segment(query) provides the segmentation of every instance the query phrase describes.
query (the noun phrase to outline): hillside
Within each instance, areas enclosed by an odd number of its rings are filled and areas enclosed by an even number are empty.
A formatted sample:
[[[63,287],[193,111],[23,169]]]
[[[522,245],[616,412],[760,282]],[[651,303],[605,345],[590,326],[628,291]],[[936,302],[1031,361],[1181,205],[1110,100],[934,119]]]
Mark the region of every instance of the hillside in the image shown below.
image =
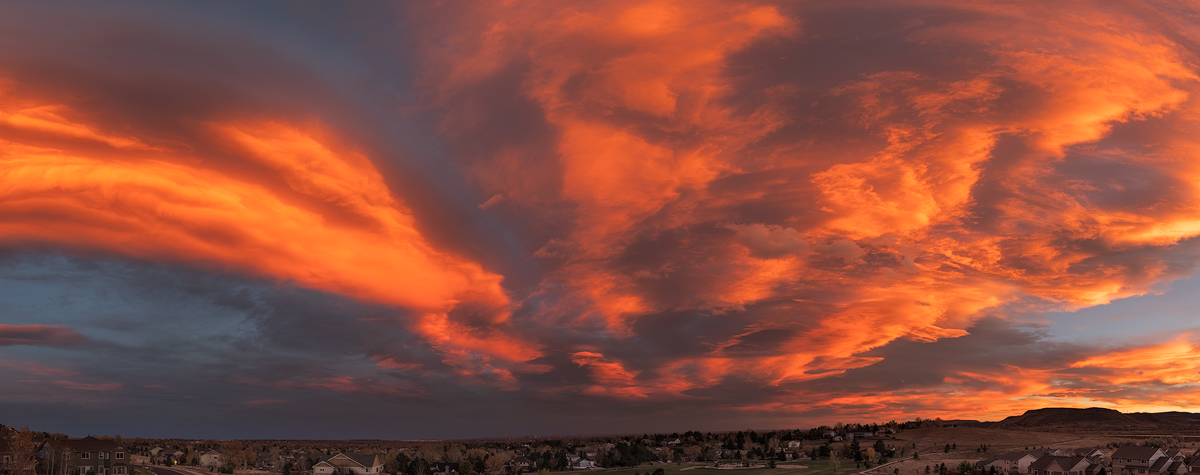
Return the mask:
[[[1065,428],[1105,430],[1200,430],[1200,414],[1181,412],[1147,413],[1123,413],[1116,410],[1103,408],[1044,408],[1042,409],[1030,410],[1019,416],[1012,416],[987,425],[994,428],[1027,429],[1048,429]]]

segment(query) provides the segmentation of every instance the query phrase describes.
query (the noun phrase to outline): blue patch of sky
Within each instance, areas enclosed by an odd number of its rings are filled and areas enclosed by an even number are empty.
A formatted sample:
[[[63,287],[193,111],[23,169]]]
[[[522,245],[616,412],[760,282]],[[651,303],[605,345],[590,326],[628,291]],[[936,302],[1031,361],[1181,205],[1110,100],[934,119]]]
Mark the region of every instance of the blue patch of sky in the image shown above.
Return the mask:
[[[1180,334],[1197,330],[1200,324],[1196,319],[1196,313],[1200,306],[1200,278],[1193,277],[1169,283],[1169,288],[1161,293],[1130,297],[1113,301],[1107,304],[1094,306],[1072,311],[1048,312],[1037,318],[1049,326],[1045,329],[1055,338],[1073,341],[1094,341],[1116,344],[1155,341],[1168,341]]]

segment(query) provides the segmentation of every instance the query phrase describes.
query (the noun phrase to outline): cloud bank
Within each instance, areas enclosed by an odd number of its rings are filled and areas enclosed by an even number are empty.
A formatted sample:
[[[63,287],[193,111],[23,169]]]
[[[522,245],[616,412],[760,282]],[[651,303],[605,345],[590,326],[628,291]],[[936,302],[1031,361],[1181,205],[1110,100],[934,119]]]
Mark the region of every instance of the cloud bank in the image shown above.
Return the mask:
[[[199,358],[208,342],[198,341],[175,364],[235,390],[237,399],[188,403],[257,410],[276,418],[323,394],[385,408],[409,403],[452,411],[479,402],[528,417],[522,429],[564,432],[548,407],[586,407],[590,415],[573,415],[586,431],[676,430],[692,409],[714,414],[712,429],[744,428],[747,422],[799,425],[854,418],[953,417],[992,418],[1045,404],[1173,409],[1195,405],[1198,355],[1195,333],[1145,331],[1131,338],[1117,330],[1085,344],[1029,315],[1085,311],[1122,299],[1161,296],[1200,267],[1197,117],[1199,13],[1187,3],[1129,3],[1099,9],[1085,3],[915,1],[842,3],[625,1],[422,4],[338,9],[222,7],[153,8],[137,14],[55,14],[33,4],[10,5],[0,62],[0,232],[5,278],[72,303],[81,297],[63,291],[82,275],[123,296],[92,312],[6,314],[0,345],[21,330],[61,353],[8,355],[14,361],[75,365],[90,352],[140,348],[115,358],[141,363],[151,350],[110,329],[151,315],[164,294],[183,296],[197,310],[160,317],[158,328],[206,323],[241,342]],[[115,370],[104,379],[57,384],[78,391],[107,391],[116,402],[160,397],[167,385]],[[495,416],[479,428],[439,436],[504,434],[507,422]],[[52,37],[34,26],[52,19],[72,25],[74,33]],[[42,389],[33,384],[0,395],[0,401],[25,401]],[[379,436],[421,435],[420,421]]]

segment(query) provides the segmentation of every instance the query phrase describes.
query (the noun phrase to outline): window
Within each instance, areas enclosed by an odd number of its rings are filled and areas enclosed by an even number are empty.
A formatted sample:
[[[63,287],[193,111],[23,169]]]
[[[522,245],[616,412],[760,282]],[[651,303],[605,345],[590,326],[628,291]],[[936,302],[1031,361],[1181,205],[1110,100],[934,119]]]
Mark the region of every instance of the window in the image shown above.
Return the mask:
[[[84,452],[80,453],[80,458],[83,459],[89,459],[90,457],[90,453],[88,452]]]
[[[124,457],[124,453],[122,452],[116,452],[116,459],[123,459]]]

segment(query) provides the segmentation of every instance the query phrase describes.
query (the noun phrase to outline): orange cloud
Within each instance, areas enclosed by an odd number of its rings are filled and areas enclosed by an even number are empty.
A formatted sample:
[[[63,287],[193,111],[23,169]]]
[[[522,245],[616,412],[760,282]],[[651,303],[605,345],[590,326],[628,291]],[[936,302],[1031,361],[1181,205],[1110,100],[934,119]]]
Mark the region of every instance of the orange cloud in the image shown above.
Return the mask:
[[[851,42],[837,27],[808,22],[829,12],[767,2],[615,2],[585,4],[477,4],[459,17],[434,9],[417,9],[416,17],[430,19],[424,56],[435,104],[448,110],[443,130],[452,137],[472,137],[486,128],[490,95],[508,80],[549,132],[529,131],[544,143],[504,142],[468,160],[484,196],[504,196],[507,215],[524,217],[547,231],[529,253],[552,269],[533,293],[540,303],[530,319],[591,330],[599,327],[615,339],[647,336],[639,328],[675,311],[745,322],[740,330],[710,342],[708,352],[642,363],[608,351],[575,353],[571,359],[614,387],[636,388],[612,397],[677,396],[684,390],[717,386],[724,378],[753,373],[772,386],[819,380],[879,361],[863,354],[901,339],[927,341],[961,336],[978,318],[1015,308],[1076,309],[1151,292],[1197,268],[1143,255],[1166,256],[1200,233],[1194,215],[1198,198],[1191,161],[1197,122],[1188,113],[1199,84],[1186,51],[1150,24],[1127,25],[1127,14],[1031,4],[908,2],[896,8],[934,3],[951,22],[915,18],[881,34],[937,61],[889,62],[890,68],[846,72],[846,64],[805,64],[807,76],[769,77],[786,65]],[[1179,180],[1138,206],[1105,194],[1125,190],[1088,171],[1090,160],[1158,173]],[[946,381],[1004,387],[978,400],[1054,392],[1044,382],[1026,385],[995,375],[965,372]],[[1151,121],[1170,123],[1173,131],[1147,140],[1155,152],[1135,152],[1107,142],[1128,126]],[[672,374],[676,384],[654,384],[650,374]],[[567,208],[540,222],[537,210]]]
[[[898,360],[890,350],[972,339],[980,321],[1026,313],[1079,309],[1164,290],[1166,283],[1197,273],[1200,199],[1200,82],[1189,43],[1200,38],[1188,15],[1155,15],[1155,5],[1092,9],[1086,3],[898,1],[865,11],[858,6],[758,0],[588,1],[414,3],[403,7],[402,57],[418,88],[403,112],[435,122],[428,166],[463,180],[421,196],[373,163],[381,155],[332,123],[251,106],[171,118],[172,133],[122,121],[70,93],[41,91],[32,80],[0,83],[0,244],[116,255],[234,272],[409,310],[395,321],[420,337],[427,360],[374,348],[362,351],[373,370],[395,378],[424,377],[445,369],[461,384],[611,398],[714,400],[725,408],[802,411],[802,405],[896,418],[913,411],[984,417],[1044,404],[1168,405],[1194,400],[1194,342],[1064,349],[1043,359],[983,361],[922,372],[920,382],[854,380]],[[382,378],[336,375],[282,385],[360,394],[425,394]],[[488,221],[452,247],[440,217],[420,205],[453,194],[445,206]],[[753,387],[768,396],[733,398],[734,388]]]
[[[376,303],[408,308],[419,314],[442,314],[466,306],[480,309],[488,318],[473,323],[451,322],[454,334],[416,318],[410,328],[449,351],[457,351],[460,335],[466,349],[505,361],[525,361],[538,354],[530,345],[518,345],[504,331],[509,302],[498,275],[485,271],[479,264],[439,250],[419,233],[410,211],[392,195],[379,172],[362,152],[341,143],[325,127],[256,120],[204,124],[223,148],[276,174],[286,185],[286,191],[205,164],[202,157],[179,151],[143,146],[140,140],[102,132],[103,126],[74,122],[66,104],[31,108],[0,98],[0,109],[10,130],[0,137],[0,241],[13,246],[53,245],[82,251],[112,253],[136,258],[187,263],[252,274]],[[47,138],[90,141],[56,148],[28,138],[29,131]],[[114,149],[135,152],[114,155]],[[316,203],[334,206],[334,213]]]

